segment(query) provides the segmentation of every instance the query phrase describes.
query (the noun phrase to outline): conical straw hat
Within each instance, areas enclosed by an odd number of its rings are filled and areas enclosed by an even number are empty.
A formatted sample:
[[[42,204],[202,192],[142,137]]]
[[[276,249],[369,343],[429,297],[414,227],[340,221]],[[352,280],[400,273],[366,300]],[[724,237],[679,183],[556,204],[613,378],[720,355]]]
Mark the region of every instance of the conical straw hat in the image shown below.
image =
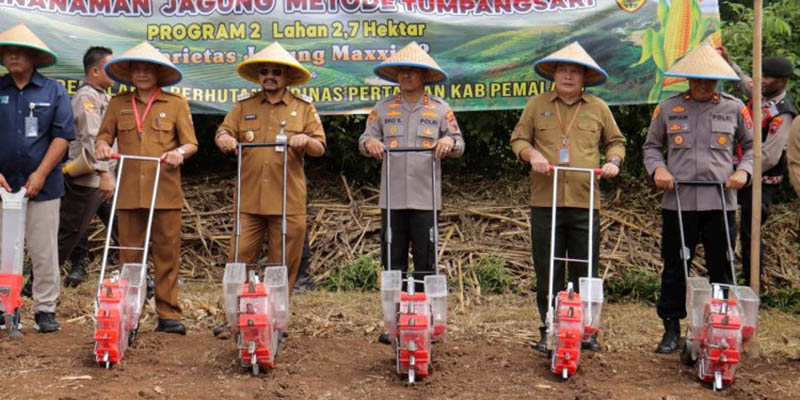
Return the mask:
[[[679,61],[672,66],[665,74],[667,76],[699,79],[720,80],[739,81],[740,79],[732,68],[712,46],[708,44],[702,44],[687,54]]]
[[[399,72],[399,67],[415,67],[427,70],[424,80],[425,84],[444,82],[448,77],[445,71],[441,69],[432,57],[426,52],[415,42],[411,42],[374,68],[374,73],[381,78],[390,82],[397,83],[397,76]]]
[[[284,65],[289,67],[287,85],[292,86],[302,85],[311,79],[311,73],[304,67],[287,51],[278,42],[273,42],[271,45],[256,53],[247,60],[239,64],[236,69],[237,73],[246,80],[260,84],[258,71],[261,65],[265,63],[271,63]]]
[[[584,77],[584,87],[596,86],[605,83],[608,77],[607,72],[600,67],[577,41],[535,62],[533,66],[536,72],[543,77],[552,81],[554,80],[554,75],[558,63],[572,63],[586,67],[586,71]]]
[[[149,43],[145,41],[127,51],[118,57],[116,57],[106,64],[105,70],[109,77],[121,83],[132,85],[130,62],[136,61],[152,63],[158,65],[157,80],[159,86],[168,86],[176,84],[182,80],[182,72],[165,56],[156,49]]]
[[[33,63],[34,67],[39,68],[44,68],[55,64],[58,60],[58,56],[26,26],[21,23],[1,33],[0,34],[0,63],[2,63],[2,59],[6,46],[12,46],[25,47],[34,50]]]

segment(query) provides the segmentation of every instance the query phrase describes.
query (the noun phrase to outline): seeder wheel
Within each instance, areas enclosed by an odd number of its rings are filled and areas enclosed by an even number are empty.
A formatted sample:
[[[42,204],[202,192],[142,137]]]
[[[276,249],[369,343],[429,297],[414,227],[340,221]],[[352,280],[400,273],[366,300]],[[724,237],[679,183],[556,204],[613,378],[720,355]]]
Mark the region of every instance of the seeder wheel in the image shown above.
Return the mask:
[[[693,356],[692,351],[692,340],[688,338],[685,338],[682,344],[680,352],[680,361],[685,365],[691,367],[695,365],[696,361]]]

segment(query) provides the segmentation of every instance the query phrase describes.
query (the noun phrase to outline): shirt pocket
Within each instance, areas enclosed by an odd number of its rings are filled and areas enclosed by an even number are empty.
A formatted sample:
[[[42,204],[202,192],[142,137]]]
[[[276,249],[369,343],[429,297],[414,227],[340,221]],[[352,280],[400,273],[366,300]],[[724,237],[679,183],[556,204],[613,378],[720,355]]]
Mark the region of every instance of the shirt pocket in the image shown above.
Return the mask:
[[[426,118],[422,118],[418,123],[415,141],[415,146],[419,147],[428,148],[432,146],[434,142],[438,139],[440,124],[439,120],[435,120]]]
[[[680,150],[688,148],[691,144],[689,140],[690,129],[689,122],[672,122],[667,124],[668,148],[671,150]]]
[[[599,121],[588,118],[581,118],[576,122],[577,130],[573,133],[577,134],[575,141],[580,148],[587,149],[598,149],[599,147],[602,125]]]
[[[157,137],[159,143],[169,150],[178,146],[177,136],[175,130],[175,125],[174,121],[168,120],[161,118],[154,118],[152,121],[152,128]]]
[[[383,138],[384,144],[392,148],[405,145],[402,139],[405,137],[405,128],[403,124],[397,123],[392,123],[384,125],[383,134]]]
[[[710,143],[710,147],[717,150],[723,150],[732,151],[732,142],[734,130],[734,126],[733,122],[721,120],[712,120],[711,126],[712,136]]]
[[[561,138],[561,133],[557,122],[554,117],[547,117],[543,118],[537,118],[534,122],[534,142],[547,146],[560,144]]]
[[[116,123],[117,134],[117,138],[121,152],[129,152],[132,150],[127,146],[138,146],[138,140],[136,126],[133,116],[120,116]]]

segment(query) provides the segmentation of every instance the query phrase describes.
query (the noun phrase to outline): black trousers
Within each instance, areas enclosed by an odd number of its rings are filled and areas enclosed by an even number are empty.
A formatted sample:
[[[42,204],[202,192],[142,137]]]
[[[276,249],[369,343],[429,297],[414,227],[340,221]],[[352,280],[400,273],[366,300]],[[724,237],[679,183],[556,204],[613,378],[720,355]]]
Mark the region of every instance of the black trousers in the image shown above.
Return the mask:
[[[732,283],[731,264],[726,255],[728,246],[725,236],[723,213],[720,209],[711,211],[683,211],[683,225],[685,237],[685,243],[690,253],[690,259],[686,262],[690,270],[697,243],[702,243],[705,251],[706,265],[712,283]],[[686,287],[683,263],[680,256],[681,244],[678,216],[676,211],[662,209],[662,244],[661,255],[664,262],[660,295],[657,305],[658,316],[663,319],[670,318],[676,318],[681,319],[686,317]],[[729,235],[731,244],[735,243],[736,235],[735,211],[728,211],[727,215],[729,227]]]
[[[100,199],[99,189],[72,184],[67,178],[65,184],[65,194],[61,200],[59,221],[58,246],[59,265],[63,265],[69,256],[74,265],[83,261],[88,253],[88,226],[96,214],[107,227],[111,207]],[[112,237],[116,243],[118,237],[116,225]]]
[[[545,323],[548,307],[548,294],[550,259],[551,207],[531,207],[531,230],[533,261],[537,282],[537,305],[541,321]],[[562,258],[580,259],[584,260],[588,259],[589,224],[589,210],[585,208],[558,207],[556,212],[555,249],[555,256]],[[597,278],[599,266],[600,220],[599,210],[595,210],[593,220],[593,276]],[[567,275],[575,291],[579,291],[579,278],[587,276],[588,263],[583,262],[567,263]],[[555,261],[553,269],[553,297],[565,287],[565,261]]]
[[[435,246],[433,242],[433,232],[434,212],[430,210],[397,209],[391,211],[392,236],[391,257],[391,269],[408,272],[408,256],[410,243],[414,266],[414,280],[424,280],[424,276],[429,275],[435,272],[434,265]],[[381,246],[381,261],[385,271],[387,268],[387,245],[386,241],[387,217],[386,209],[382,209]],[[421,284],[416,284],[414,290],[419,291],[425,287]]]
[[[750,286],[750,273],[751,269],[750,258],[751,253],[750,251],[752,212],[752,186],[748,186],[738,191],[738,202],[741,206],[741,224],[740,235],[742,247],[742,273],[744,276],[745,285]],[[767,220],[774,195],[778,188],[778,185],[762,184],[761,215],[761,226]],[[763,276],[764,267],[763,262],[763,240],[762,243],[762,253],[759,259],[759,264],[760,276]]]

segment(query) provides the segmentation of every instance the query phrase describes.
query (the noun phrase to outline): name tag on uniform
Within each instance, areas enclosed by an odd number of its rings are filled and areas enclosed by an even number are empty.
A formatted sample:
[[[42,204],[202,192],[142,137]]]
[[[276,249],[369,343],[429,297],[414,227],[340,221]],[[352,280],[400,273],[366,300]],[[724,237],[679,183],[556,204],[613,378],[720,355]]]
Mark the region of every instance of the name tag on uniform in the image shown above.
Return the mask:
[[[566,146],[562,146],[559,148],[558,163],[560,165],[568,165],[570,162],[569,148]]]
[[[255,120],[257,117],[257,115],[255,114],[248,114],[243,118],[246,120]]]
[[[25,137],[30,138],[34,138],[38,136],[38,118],[34,116],[27,116],[24,121],[25,125]]]

